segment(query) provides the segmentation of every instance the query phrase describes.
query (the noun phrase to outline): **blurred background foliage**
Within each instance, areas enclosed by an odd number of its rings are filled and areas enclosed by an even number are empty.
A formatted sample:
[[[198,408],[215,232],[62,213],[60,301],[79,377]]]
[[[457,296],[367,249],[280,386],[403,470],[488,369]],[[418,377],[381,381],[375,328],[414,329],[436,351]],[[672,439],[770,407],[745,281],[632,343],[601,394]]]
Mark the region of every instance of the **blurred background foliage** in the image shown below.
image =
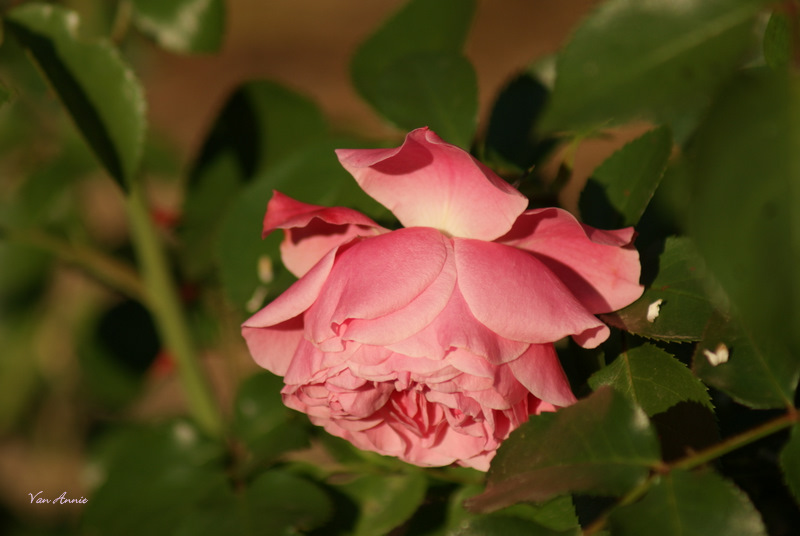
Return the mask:
[[[794,407],[800,364],[797,263],[800,259],[799,179],[798,3],[749,0],[622,1],[428,0],[373,2],[349,0],[67,0],[51,3],[4,1],[0,75],[0,532],[11,534],[257,534],[572,535],[582,533],[649,534],[792,534],[800,524],[800,444]],[[280,404],[281,379],[256,369],[239,335],[239,324],[293,282],[278,256],[279,234],[260,240],[262,217],[272,189],[314,204],[351,206],[392,227],[392,215],[360,191],[335,158],[333,148],[399,145],[407,130],[425,125],[476,155],[531,198],[533,206],[560,204],[598,228],[636,225],[646,291],[641,300],[603,319],[615,328],[609,341],[594,352],[559,343],[559,352],[577,394],[587,398],[564,412],[535,418],[505,443],[488,474],[452,467],[425,470],[356,449],[310,425],[306,417]],[[32,495],[47,497],[87,498],[86,504],[35,504]],[[722,342],[731,350],[731,365],[714,366]]]

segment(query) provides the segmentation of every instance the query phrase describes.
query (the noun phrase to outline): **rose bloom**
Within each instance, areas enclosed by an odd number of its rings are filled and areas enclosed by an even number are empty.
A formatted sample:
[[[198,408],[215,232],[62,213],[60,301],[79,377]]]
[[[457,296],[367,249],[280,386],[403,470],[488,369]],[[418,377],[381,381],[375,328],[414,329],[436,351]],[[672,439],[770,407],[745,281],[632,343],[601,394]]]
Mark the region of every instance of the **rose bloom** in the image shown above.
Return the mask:
[[[243,324],[243,335],[257,364],[284,378],[283,398],[285,405],[308,414],[312,422],[362,448],[424,466],[461,465],[486,470],[500,443],[530,416],[572,404],[575,400],[552,343],[569,335],[579,344],[590,349],[608,338],[609,328],[594,316],[627,306],[641,295],[639,257],[632,245],[633,228],[605,232],[582,224],[566,211],[556,208],[526,210],[529,200],[466,152],[443,141],[427,127],[410,132],[398,149],[338,149],[338,159],[369,195],[393,212],[404,228],[390,231],[356,210],[308,205],[275,192],[267,207],[263,235],[283,228],[282,260],[300,280]]]

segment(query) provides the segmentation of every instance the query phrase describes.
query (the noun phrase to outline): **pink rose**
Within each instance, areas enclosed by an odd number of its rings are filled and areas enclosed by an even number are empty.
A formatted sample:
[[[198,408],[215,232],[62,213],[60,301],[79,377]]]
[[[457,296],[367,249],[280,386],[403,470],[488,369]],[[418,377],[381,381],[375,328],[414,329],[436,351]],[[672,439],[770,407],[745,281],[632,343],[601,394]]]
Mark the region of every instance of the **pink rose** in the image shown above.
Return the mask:
[[[556,208],[527,210],[528,200],[473,157],[424,128],[411,132],[399,149],[337,150],[338,159],[367,193],[392,211],[405,227],[391,232],[355,210],[307,205],[276,192],[267,207],[263,234],[284,228],[283,263],[299,278],[287,291],[244,323],[243,334],[256,363],[284,378],[283,399],[287,406],[308,414],[311,421],[360,448],[394,456],[418,465],[437,466],[453,463],[485,470],[501,442],[531,415],[568,405],[576,401],[551,343],[570,335],[583,347],[594,347],[606,339],[610,330],[594,316],[628,305],[642,294],[638,253],[632,246],[633,228],[606,232],[583,225],[567,212]]]

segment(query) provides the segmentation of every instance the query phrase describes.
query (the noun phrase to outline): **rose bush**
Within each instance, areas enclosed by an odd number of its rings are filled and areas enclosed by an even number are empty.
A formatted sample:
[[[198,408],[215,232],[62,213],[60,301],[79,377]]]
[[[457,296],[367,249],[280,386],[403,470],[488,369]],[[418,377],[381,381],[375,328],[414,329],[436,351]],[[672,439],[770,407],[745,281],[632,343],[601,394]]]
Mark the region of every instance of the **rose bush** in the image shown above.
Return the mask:
[[[606,232],[583,225],[567,212],[556,208],[527,210],[528,200],[473,157],[424,128],[412,131],[398,149],[337,150],[338,159],[366,192],[393,212],[405,228],[390,231],[354,209],[311,206],[275,192],[267,207],[263,234],[283,228],[282,259],[299,281],[243,324],[243,334],[256,363],[284,378],[283,400],[288,406],[308,414],[312,422],[360,447],[426,466],[456,463],[485,470],[502,440],[531,415],[569,405],[575,400],[552,343],[569,335],[583,347],[594,347],[606,339],[610,330],[594,316],[626,306],[641,295],[639,257],[632,245],[633,228]]]

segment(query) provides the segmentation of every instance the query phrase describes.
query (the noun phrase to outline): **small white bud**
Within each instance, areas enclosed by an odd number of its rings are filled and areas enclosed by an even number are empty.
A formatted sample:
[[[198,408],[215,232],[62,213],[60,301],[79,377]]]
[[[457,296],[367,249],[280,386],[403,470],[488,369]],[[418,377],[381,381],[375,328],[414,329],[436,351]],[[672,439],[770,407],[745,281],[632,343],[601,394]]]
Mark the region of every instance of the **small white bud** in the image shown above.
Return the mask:
[[[264,284],[268,284],[272,282],[274,278],[274,274],[273,265],[271,258],[267,255],[261,255],[258,260],[258,276],[260,281]]]
[[[660,314],[660,307],[663,302],[663,299],[659,299],[649,304],[646,316],[648,322],[653,323]]]
[[[727,346],[723,343],[719,343],[716,348],[713,352],[708,349],[703,350],[703,353],[708,360],[711,365],[716,367],[717,366],[728,361],[729,357],[729,350]]]

